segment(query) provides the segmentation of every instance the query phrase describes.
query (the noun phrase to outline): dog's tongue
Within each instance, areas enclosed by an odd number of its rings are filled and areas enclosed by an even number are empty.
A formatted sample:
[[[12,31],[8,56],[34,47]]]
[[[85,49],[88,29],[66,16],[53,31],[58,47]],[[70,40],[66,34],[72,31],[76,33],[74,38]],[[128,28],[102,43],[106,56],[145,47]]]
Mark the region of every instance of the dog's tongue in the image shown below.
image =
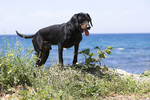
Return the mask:
[[[89,31],[88,30],[84,30],[83,32],[85,36],[89,36]]]

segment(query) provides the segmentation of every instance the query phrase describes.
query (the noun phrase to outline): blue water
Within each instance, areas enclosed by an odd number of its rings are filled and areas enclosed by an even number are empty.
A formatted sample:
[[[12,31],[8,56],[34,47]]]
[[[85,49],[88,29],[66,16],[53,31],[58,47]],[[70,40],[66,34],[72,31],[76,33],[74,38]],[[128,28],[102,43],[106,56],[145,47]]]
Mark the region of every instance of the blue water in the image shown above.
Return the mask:
[[[91,52],[96,53],[94,49],[95,45],[96,46],[102,47],[102,49],[106,49],[109,46],[115,47],[110,55],[107,55],[107,59],[103,59],[103,65],[104,63],[108,66],[106,67],[112,68],[116,67],[124,70],[131,73],[135,73],[139,74],[142,73],[147,70],[150,70],[150,34],[90,34],[90,36],[88,37],[83,36],[83,39],[80,44],[79,51],[89,48],[90,48]],[[32,48],[33,48],[31,39],[25,39],[21,38],[16,35],[8,35],[7,37],[9,40],[11,45],[12,44],[16,43],[19,39],[20,41],[24,47],[28,48],[29,46]],[[56,63],[58,60],[58,51],[57,46],[52,46],[52,50],[50,51],[50,55],[46,63],[47,66],[51,66],[51,63]],[[72,64],[74,48],[72,47],[73,48],[65,49],[64,50],[64,64]],[[1,35],[0,38],[0,47],[4,46],[3,41],[4,36]],[[78,57],[78,61],[83,61],[84,63],[84,57],[83,55],[79,55]]]

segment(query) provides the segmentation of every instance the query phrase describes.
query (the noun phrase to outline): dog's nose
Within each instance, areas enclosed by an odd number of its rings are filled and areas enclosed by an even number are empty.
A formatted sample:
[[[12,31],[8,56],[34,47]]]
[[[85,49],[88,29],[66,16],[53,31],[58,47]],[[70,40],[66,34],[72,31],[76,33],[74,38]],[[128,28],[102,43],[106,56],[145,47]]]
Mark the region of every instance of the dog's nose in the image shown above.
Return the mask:
[[[90,25],[87,25],[87,29],[90,29],[91,28]]]

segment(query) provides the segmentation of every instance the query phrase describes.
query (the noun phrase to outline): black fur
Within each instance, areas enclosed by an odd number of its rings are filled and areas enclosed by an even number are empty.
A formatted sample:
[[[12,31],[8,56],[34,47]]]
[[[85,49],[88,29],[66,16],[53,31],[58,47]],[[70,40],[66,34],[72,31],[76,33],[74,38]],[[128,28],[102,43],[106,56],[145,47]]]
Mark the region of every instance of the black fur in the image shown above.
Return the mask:
[[[19,35],[21,37],[28,39],[28,38],[32,38],[32,42],[37,56],[39,56],[39,59],[36,64],[40,66],[45,63],[49,55],[49,50],[51,49],[51,45],[58,45],[59,61],[60,66],[61,64],[62,69],[64,68],[63,65],[63,48],[69,48],[73,46],[74,46],[74,51],[75,51],[73,63],[74,65],[77,61],[77,54],[79,46],[79,44],[82,39],[82,34],[84,30],[88,31],[91,27],[90,28],[89,21],[92,26],[92,24],[91,19],[89,14],[85,13],[79,13],[77,14],[76,14],[66,23],[61,24],[57,25],[53,25],[39,30],[36,34],[32,35],[25,35],[21,34],[16,31],[17,35]],[[86,27],[84,29],[80,26],[85,25]]]

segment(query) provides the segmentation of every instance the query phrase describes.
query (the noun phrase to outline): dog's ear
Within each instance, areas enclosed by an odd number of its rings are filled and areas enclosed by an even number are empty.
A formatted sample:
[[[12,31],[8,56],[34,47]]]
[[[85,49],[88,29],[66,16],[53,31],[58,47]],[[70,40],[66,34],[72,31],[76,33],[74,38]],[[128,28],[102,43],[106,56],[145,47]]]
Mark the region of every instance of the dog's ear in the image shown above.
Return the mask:
[[[93,28],[92,20],[89,14],[88,13],[86,14],[89,19],[91,25]]]
[[[79,26],[78,21],[78,14],[76,14],[72,16],[74,17],[71,18],[71,22],[73,22],[77,28]]]

